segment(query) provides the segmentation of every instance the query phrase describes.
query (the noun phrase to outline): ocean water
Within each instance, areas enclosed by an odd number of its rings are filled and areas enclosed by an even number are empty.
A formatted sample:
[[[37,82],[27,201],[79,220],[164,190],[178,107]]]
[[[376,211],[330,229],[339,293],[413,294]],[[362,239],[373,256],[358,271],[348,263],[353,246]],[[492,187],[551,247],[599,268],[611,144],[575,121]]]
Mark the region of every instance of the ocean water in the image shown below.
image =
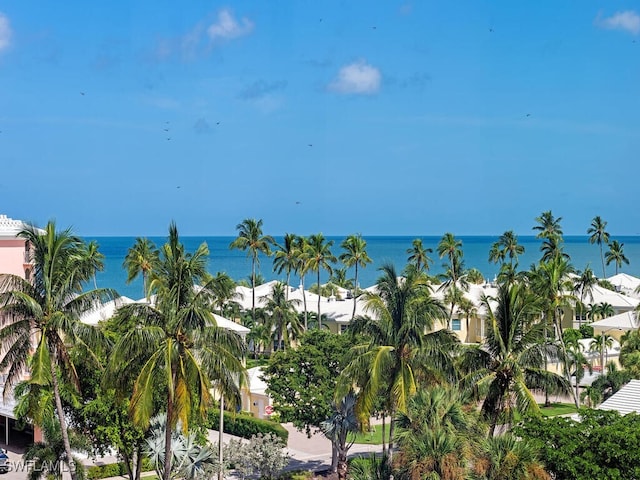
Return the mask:
[[[142,297],[142,282],[140,277],[130,284],[126,284],[126,273],[122,265],[128,250],[135,242],[135,237],[91,237],[86,240],[97,240],[100,250],[105,256],[105,270],[98,273],[96,280],[99,287],[115,288],[122,295],[136,299]],[[245,252],[228,249],[235,237],[180,237],[187,251],[194,251],[202,242],[206,242],[210,250],[209,269],[210,273],[225,272],[236,280],[250,278],[251,263]],[[416,236],[365,236],[367,251],[373,262],[366,267],[359,269],[359,282],[362,287],[374,285],[379,275],[378,268],[386,262],[393,263],[400,272],[406,264],[408,255],[406,251]],[[498,236],[460,236],[466,268],[476,267],[486,278],[493,279],[498,272],[498,266],[488,262],[489,251]],[[564,236],[565,250],[570,256],[575,269],[583,270],[589,264],[597,276],[603,275],[598,245],[589,244],[587,236]],[[630,262],[619,271],[640,277],[640,236],[623,236],[613,238],[624,244],[624,253]],[[533,236],[518,236],[519,243],[525,247],[525,253],[519,257],[520,269],[527,269],[540,258],[540,241]],[[277,275],[273,272],[272,259],[261,255],[259,271],[267,280],[285,280],[285,275]],[[434,262],[431,268],[432,273],[442,273],[445,259],[439,259],[434,252],[430,255]],[[345,237],[327,237],[335,242],[331,251],[337,258],[342,251],[340,244]],[[424,246],[435,250],[441,237],[422,237]],[[305,278],[306,286],[315,283],[315,273],[311,272]],[[615,266],[612,262],[606,269],[607,277],[615,274]],[[165,242],[165,237],[150,237],[159,246]],[[291,285],[298,285],[299,279],[292,275]],[[324,271],[321,275],[321,282],[327,281],[328,276]],[[282,237],[275,237],[276,242],[282,242]],[[353,278],[353,268],[349,275]]]

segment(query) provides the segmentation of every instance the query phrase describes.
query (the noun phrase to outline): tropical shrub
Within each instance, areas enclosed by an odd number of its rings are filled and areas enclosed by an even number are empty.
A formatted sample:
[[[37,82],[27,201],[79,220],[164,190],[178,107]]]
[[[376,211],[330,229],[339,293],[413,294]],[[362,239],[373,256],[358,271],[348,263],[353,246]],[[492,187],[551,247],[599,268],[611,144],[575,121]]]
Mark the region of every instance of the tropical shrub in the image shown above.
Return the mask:
[[[272,434],[281,439],[286,443],[288,440],[288,431],[281,425],[272,421],[255,418],[249,414],[241,413],[232,414],[234,413],[224,412],[224,432],[228,434],[244,438],[249,439],[258,434]],[[208,414],[207,428],[215,430],[219,429],[219,411],[211,409]]]

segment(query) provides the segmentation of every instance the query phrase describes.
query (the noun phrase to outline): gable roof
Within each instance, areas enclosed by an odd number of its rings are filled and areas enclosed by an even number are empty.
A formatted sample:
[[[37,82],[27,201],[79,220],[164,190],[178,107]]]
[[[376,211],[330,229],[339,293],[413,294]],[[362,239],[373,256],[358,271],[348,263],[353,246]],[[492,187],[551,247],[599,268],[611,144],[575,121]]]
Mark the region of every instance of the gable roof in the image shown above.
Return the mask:
[[[632,380],[624,386],[616,393],[596,408],[603,410],[613,410],[618,411],[622,416],[633,412],[640,413],[640,380]]]

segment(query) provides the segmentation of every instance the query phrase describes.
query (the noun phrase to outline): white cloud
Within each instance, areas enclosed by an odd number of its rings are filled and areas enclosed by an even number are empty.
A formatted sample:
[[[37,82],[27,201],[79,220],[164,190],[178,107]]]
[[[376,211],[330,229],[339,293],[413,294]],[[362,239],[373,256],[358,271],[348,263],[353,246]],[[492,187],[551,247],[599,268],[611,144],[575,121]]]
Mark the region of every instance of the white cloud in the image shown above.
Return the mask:
[[[381,74],[378,69],[368,64],[363,60],[347,65],[341,68],[336,79],[328,85],[328,89],[335,92],[343,94],[374,94],[379,91],[381,83]]]
[[[595,21],[596,25],[602,28],[616,30],[622,30],[637,35],[640,33],[640,15],[630,9],[629,11],[617,12],[610,17],[602,18],[599,14]]]
[[[245,17],[242,18],[240,23],[234,18],[230,10],[224,9],[218,13],[218,20],[207,28],[207,32],[211,40],[224,39],[232,39],[247,35],[253,30],[255,24]]]
[[[10,44],[11,40],[12,32],[10,27],[9,20],[7,16],[0,12],[0,53],[8,48]]]

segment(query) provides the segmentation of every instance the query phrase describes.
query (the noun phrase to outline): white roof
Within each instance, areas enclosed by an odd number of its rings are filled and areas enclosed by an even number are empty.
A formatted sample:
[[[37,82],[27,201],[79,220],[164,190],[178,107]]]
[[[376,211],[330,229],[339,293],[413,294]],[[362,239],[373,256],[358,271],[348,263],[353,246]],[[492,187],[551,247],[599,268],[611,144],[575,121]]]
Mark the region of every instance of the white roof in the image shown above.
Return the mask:
[[[127,304],[135,303],[135,301],[125,296],[121,296],[113,300],[109,301],[90,311],[86,312],[81,316],[80,321],[86,324],[93,325],[97,325],[99,322],[107,320],[113,316],[118,308]]]
[[[624,386],[616,393],[596,408],[603,410],[614,410],[623,415],[634,412],[636,413],[640,413],[640,380],[632,380]]]
[[[266,390],[268,386],[266,382],[261,378],[264,373],[262,367],[254,367],[247,370],[247,375],[249,384],[248,386],[250,392],[255,394],[266,395]]]
[[[598,285],[595,285],[592,289],[592,293],[593,299],[589,298],[585,298],[585,302],[594,304],[607,303],[611,304],[614,309],[619,310],[630,310],[636,307],[640,302],[640,300],[625,295],[617,292],[612,291]]]
[[[236,332],[241,336],[243,336],[250,332],[251,330],[239,324],[221,316],[217,314],[213,314],[216,321],[217,326],[223,328],[227,330]]]
[[[637,329],[638,327],[636,316],[634,312],[628,311],[604,319],[593,322],[588,325],[599,331],[616,330],[628,331]]]
[[[16,220],[11,218],[4,214],[0,214],[0,237],[5,238],[15,238],[19,232],[23,230],[29,226],[29,224],[21,220]],[[38,229],[42,233],[44,233],[44,230]]]
[[[624,288],[633,290],[639,286],[640,286],[640,278],[635,277],[624,273],[620,273],[610,277],[607,279],[611,284],[615,286],[619,286]]]

